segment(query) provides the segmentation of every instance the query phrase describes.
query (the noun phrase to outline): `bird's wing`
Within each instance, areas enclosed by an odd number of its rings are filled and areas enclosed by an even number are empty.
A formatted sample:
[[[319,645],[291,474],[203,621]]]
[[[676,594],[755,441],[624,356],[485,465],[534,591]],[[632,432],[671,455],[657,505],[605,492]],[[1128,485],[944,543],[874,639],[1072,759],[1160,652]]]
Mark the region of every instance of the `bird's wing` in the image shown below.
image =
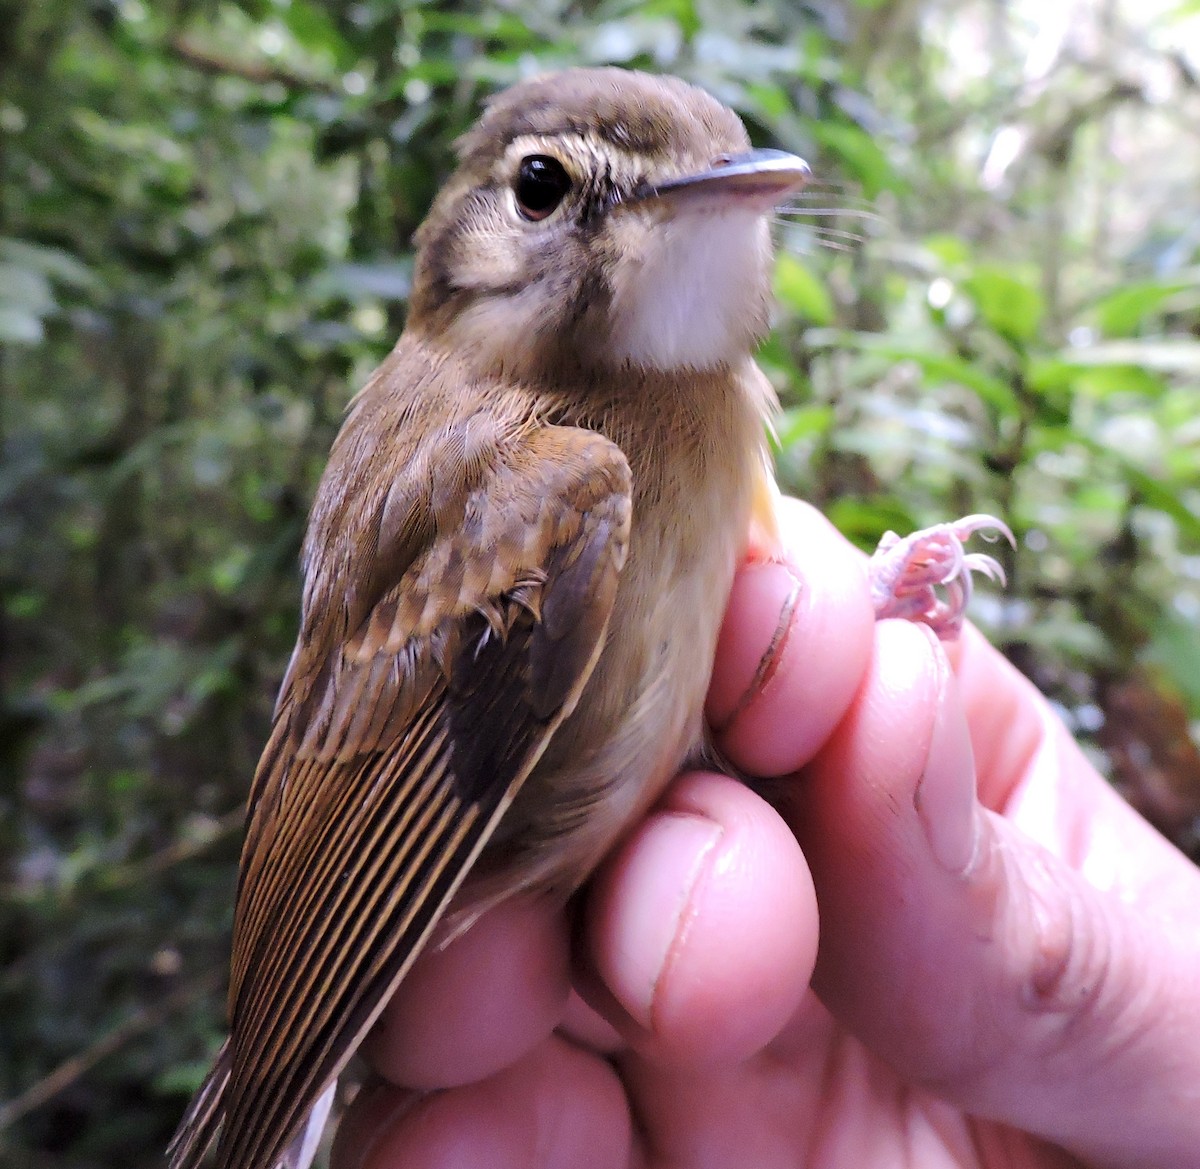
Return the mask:
[[[600,652],[628,543],[631,487],[628,464],[617,446],[589,430],[546,426],[526,434],[461,500],[441,498],[430,539],[394,588],[384,592],[355,632],[328,655],[304,695],[288,684],[255,779],[235,922],[230,1040],[208,1089],[199,1095],[172,1146],[172,1169],[191,1169],[220,1128],[218,1164],[224,1169],[258,1169],[273,1165],[360,1041],[408,969],[500,818],[564,717],[572,710]]]

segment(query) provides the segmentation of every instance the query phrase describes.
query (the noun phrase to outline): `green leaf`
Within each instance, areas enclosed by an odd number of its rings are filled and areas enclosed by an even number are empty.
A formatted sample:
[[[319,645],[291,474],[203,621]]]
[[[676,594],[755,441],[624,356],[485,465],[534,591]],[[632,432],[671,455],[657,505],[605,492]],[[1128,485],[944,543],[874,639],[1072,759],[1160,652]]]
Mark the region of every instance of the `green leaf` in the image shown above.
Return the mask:
[[[1112,461],[1122,478],[1137,495],[1143,505],[1159,510],[1173,519],[1185,539],[1194,543],[1200,543],[1200,516],[1187,505],[1174,488],[1136,465],[1121,452],[1084,434],[1076,432],[1075,440],[1099,456]]]
[[[1170,384],[1166,378],[1142,366],[1134,365],[1086,365],[1057,357],[1033,360],[1029,364],[1027,374],[1028,383],[1035,392],[1043,396],[1066,393],[1102,400],[1115,395],[1134,395],[1155,401],[1170,391]]]
[[[777,259],[774,276],[774,289],[776,297],[806,321],[820,325],[832,325],[835,314],[833,302],[824,284],[811,270],[787,253],[781,253]]]
[[[1100,330],[1109,337],[1128,337],[1134,335],[1147,317],[1156,312],[1183,291],[1196,289],[1197,281],[1175,279],[1168,281],[1146,281],[1127,284],[1096,302],[1092,307]]]
[[[0,306],[20,307],[37,316],[45,316],[55,310],[56,306],[49,282],[43,273],[34,269],[11,263],[0,262]]]
[[[309,3],[305,0],[291,0],[280,13],[290,33],[299,45],[314,54],[325,54],[340,68],[350,68],[354,59],[354,53],[338,32],[330,15],[323,7]]]
[[[915,524],[914,516],[897,500],[886,497],[863,499],[845,495],[833,500],[828,509],[828,517],[838,530],[864,549],[873,549],[883,534],[889,530],[901,532],[911,531]]]
[[[843,343],[895,361],[910,361],[917,365],[931,384],[957,383],[972,390],[989,405],[1005,414],[1018,413],[1018,403],[1012,387],[957,356],[922,350],[888,341],[873,334],[841,334]]]
[[[1098,399],[1120,394],[1125,395],[1135,395],[1151,400],[1157,399],[1167,392],[1168,386],[1166,379],[1143,367],[1128,365],[1115,365],[1077,368],[1073,384],[1074,391]]]
[[[1031,283],[998,266],[981,265],[960,281],[961,287],[971,297],[984,321],[997,333],[1012,343],[1022,347],[1035,338],[1042,321],[1045,307],[1042,295]]]
[[[877,197],[881,190],[896,185],[896,176],[886,156],[872,138],[858,127],[844,123],[815,121],[810,126],[812,135],[823,148],[835,155],[862,186],[864,195],[869,199]]]
[[[406,299],[411,288],[412,265],[408,262],[381,262],[377,263],[348,263],[331,266],[315,276],[311,283],[310,292],[317,297],[342,297],[354,303],[368,298],[402,301]]]
[[[1110,342],[1088,347],[1064,350],[1060,355],[1060,360],[1080,367],[1114,365],[1138,366],[1167,373],[1191,376],[1200,375],[1200,342],[1188,340],[1124,340]]]
[[[747,86],[745,95],[748,106],[762,117],[774,120],[785,119],[790,116],[792,109],[791,97],[781,85],[752,84]]]
[[[959,237],[944,234],[927,237],[924,241],[924,247],[946,267],[951,267],[968,263],[970,256],[970,251],[966,242]]]
[[[1151,641],[1145,652],[1145,660],[1161,669],[1186,697],[1191,710],[1200,710],[1200,625],[1169,612],[1162,615],[1153,627]]]
[[[776,424],[772,438],[777,449],[785,452],[803,440],[828,433],[834,422],[835,414],[832,406],[822,404],[791,408],[782,412]]]
[[[43,340],[44,332],[40,318],[24,309],[0,304],[0,342],[31,345],[39,344]]]
[[[1200,516],[1188,507],[1173,488],[1124,459],[1119,459],[1124,474],[1129,482],[1137,491],[1143,503],[1169,515],[1179,527],[1183,536],[1192,543],[1200,542]]]
[[[154,1091],[166,1096],[190,1097],[204,1081],[212,1062],[208,1059],[176,1063],[154,1077],[151,1083]]]
[[[61,249],[32,244],[26,241],[10,238],[0,238],[0,258],[18,266],[41,273],[74,287],[87,287],[96,284],[96,278],[93,272],[75,256]]]

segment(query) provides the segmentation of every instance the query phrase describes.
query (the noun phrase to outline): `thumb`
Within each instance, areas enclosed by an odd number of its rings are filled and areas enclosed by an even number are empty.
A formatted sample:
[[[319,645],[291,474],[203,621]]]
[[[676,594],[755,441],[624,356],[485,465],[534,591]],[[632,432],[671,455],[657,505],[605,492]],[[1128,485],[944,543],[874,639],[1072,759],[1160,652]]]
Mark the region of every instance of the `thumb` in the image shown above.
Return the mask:
[[[838,1019],[904,1076],[970,1112],[1047,1138],[1098,1165],[1177,1165],[1192,1163],[1200,1143],[1200,987],[1196,944],[1120,897],[1089,884],[1080,871],[1117,835],[1078,820],[1048,797],[1046,814],[1061,820],[1060,856],[1035,843],[1001,815],[978,804],[968,723],[947,658],[927,630],[895,621],[878,626],[875,656],[854,704],[828,745],[790,794],[784,810],[809,860],[819,899],[821,940],[814,986]],[[1029,738],[1028,773],[1047,783],[1055,783],[1029,727],[1049,724],[1031,689],[1012,713],[1012,739]],[[1052,752],[1059,767],[1085,771],[1102,784],[1078,751],[1056,743]]]

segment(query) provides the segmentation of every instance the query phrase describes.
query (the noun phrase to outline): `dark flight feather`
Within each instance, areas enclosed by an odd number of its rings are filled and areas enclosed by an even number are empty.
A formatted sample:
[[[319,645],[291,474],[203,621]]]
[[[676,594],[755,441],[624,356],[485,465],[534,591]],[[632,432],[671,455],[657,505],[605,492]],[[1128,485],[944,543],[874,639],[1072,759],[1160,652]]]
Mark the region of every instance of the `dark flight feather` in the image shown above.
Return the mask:
[[[557,726],[573,708],[600,651],[628,542],[631,486],[628,465],[618,448],[595,433],[564,427],[530,427],[505,447],[505,457],[491,467],[464,461],[468,448],[442,470],[441,518],[458,516],[455,525],[431,523],[397,490],[388,502],[403,518],[381,517],[398,541],[376,551],[400,576],[376,600],[352,635],[329,647],[310,688],[301,695],[286,679],[272,734],[255,777],[236,919],[230,1007],[231,1037],[171,1146],[171,1169],[194,1169],[215,1136],[221,1169],[263,1169],[277,1163],[412,963]]]

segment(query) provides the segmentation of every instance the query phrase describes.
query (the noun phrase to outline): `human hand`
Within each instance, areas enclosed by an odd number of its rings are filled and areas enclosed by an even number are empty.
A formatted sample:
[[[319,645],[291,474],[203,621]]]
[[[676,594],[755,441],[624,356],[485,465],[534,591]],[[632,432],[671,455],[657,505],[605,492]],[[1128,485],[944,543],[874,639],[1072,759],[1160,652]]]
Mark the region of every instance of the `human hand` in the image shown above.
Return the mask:
[[[686,774],[597,876],[575,921],[545,903],[515,903],[492,913],[451,945],[425,954],[373,1035],[368,1055],[388,1080],[362,1092],[344,1119],[335,1149],[336,1169],[723,1166],[1068,1166],[1200,1165],[1200,874],[1123,803],[1095,772],[1037,692],[971,629],[949,648],[907,622],[873,622],[860,559],[811,508],[788,504],[785,535],[789,565],[748,565],[738,576],[722,636],[709,706],[722,749],[746,773],[782,778],[768,789],[777,811],[747,787],[716,774]]]

